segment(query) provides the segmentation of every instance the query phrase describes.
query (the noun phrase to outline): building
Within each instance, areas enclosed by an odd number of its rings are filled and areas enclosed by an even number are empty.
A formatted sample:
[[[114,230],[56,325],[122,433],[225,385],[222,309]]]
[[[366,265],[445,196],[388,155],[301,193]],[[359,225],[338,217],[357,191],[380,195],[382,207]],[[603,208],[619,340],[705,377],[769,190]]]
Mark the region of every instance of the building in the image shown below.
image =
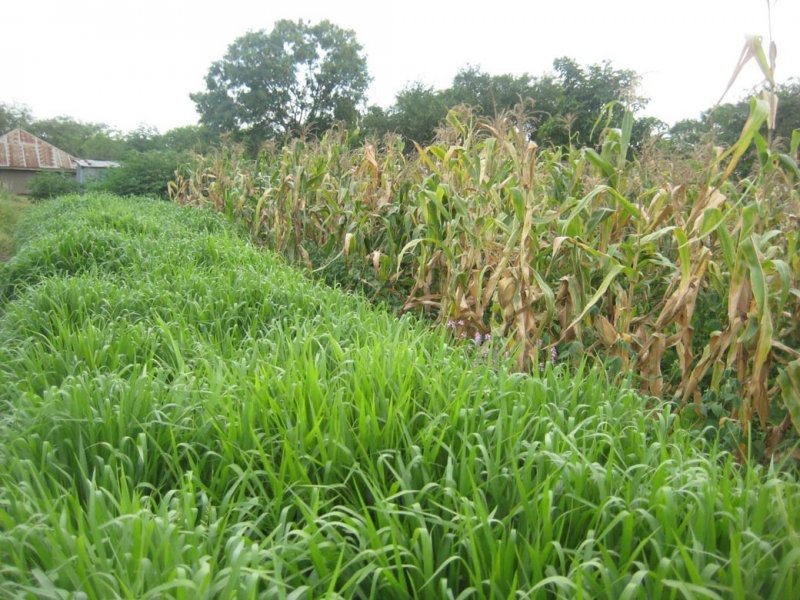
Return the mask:
[[[7,188],[12,194],[25,195],[29,194],[29,180],[38,173],[45,172],[62,173],[74,177],[81,183],[99,179],[107,168],[119,166],[117,162],[79,159],[43,140],[21,129],[14,129],[0,137],[0,186]]]
[[[85,159],[76,159],[77,166],[76,177],[80,184],[85,184],[89,182],[102,179],[107,173],[107,169],[120,166],[118,162],[112,161],[95,160]]]
[[[77,168],[76,158],[37,137],[21,129],[14,129],[0,137],[0,185],[4,185],[11,193],[24,195],[29,193],[28,184],[31,177],[40,172],[58,172],[75,175]]]

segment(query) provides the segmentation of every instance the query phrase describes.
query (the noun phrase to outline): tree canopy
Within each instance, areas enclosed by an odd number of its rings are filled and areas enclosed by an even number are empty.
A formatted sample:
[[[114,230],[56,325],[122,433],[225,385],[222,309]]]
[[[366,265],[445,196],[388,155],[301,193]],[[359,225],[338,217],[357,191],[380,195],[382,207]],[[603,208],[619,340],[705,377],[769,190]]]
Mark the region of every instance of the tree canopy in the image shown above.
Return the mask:
[[[533,115],[532,137],[541,144],[566,145],[571,143],[584,145],[596,142],[602,129],[593,127],[604,107],[615,100],[622,103],[613,109],[620,117],[623,104],[636,112],[645,106],[647,100],[635,94],[638,77],[634,71],[613,68],[608,61],[583,67],[570,58],[562,57],[554,61],[552,72],[537,78],[527,74],[519,75],[506,74],[492,75],[470,66],[458,72],[449,88],[437,90],[419,83],[412,84],[397,94],[395,104],[387,110],[370,106],[362,123],[368,131],[379,134],[392,130],[409,139],[422,143],[428,142],[435,136],[435,129],[446,116],[448,109],[459,104],[467,104],[487,116],[513,109],[519,102],[526,102]],[[637,119],[634,129],[634,144],[645,138],[660,122],[650,119]]]
[[[690,147],[704,139],[708,139],[725,146],[730,146],[736,142],[740,135],[749,114],[749,98],[738,102],[722,104],[704,111],[699,119],[685,119],[674,124],[670,131],[671,138],[680,147]],[[790,141],[793,130],[800,127],[800,80],[792,80],[777,86],[778,106],[774,135],[776,142],[785,149]]]
[[[366,58],[352,31],[343,29],[327,21],[312,25],[302,21],[277,21],[271,32],[263,30],[248,33],[236,39],[229,47],[224,57],[212,64],[206,77],[206,91],[191,94],[203,123],[218,132],[234,132],[253,142],[285,134],[295,134],[303,130],[324,131],[336,121],[355,122],[369,82]]]
[[[32,120],[32,116],[30,111],[27,107],[9,103],[0,102],[0,135],[17,128],[25,128]]]

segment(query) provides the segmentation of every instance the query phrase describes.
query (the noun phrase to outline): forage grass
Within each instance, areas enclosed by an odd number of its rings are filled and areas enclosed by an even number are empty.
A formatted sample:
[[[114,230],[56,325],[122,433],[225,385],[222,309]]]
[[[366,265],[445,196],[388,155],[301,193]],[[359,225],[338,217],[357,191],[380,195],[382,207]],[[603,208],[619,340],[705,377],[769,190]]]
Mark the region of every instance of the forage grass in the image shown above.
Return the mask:
[[[582,368],[571,374],[551,365],[535,375],[516,374],[509,364],[476,363],[473,354],[410,318],[397,319],[360,299],[310,281],[275,257],[240,240],[216,215],[153,201],[92,196],[48,202],[27,214],[18,255],[0,267],[0,527],[0,597],[166,598],[511,598],[597,597],[620,598],[787,598],[800,586],[800,487],[795,474],[776,465],[738,464],[715,440],[686,427],[668,404],[651,404],[634,391],[612,387],[601,370]]]
[[[13,242],[15,226],[22,213],[30,206],[29,203],[20,197],[14,196],[5,191],[0,186],[0,261],[5,260],[13,254],[14,246]]]

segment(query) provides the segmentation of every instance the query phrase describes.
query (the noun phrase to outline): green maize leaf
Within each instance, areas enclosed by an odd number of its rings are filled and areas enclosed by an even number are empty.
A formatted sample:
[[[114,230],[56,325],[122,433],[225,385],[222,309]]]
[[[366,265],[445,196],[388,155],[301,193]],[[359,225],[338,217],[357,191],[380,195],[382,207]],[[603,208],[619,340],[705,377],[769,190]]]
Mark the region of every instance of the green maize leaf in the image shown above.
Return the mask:
[[[800,433],[800,358],[789,363],[778,375],[777,380],[782,394],[782,398],[796,431]]]
[[[724,222],[725,218],[721,210],[715,207],[705,209],[703,216],[703,221],[698,238],[703,238],[713,232]]]
[[[755,227],[758,217],[758,213],[759,207],[755,204],[749,204],[743,208],[741,215],[742,222],[742,226],[739,237],[740,243],[744,243],[747,238],[749,238]]]
[[[767,298],[767,291],[766,280],[762,265],[758,258],[753,239],[751,236],[741,244],[741,250],[750,271],[750,280],[754,298],[761,316],[767,308],[766,304]]]
[[[616,277],[623,271],[623,266],[618,263],[614,263],[599,287],[580,313],[566,329],[565,331],[569,331],[582,320],[593,306],[600,300]]]
[[[779,312],[783,308],[789,295],[791,287],[792,277],[791,269],[789,265],[786,261],[779,259],[771,259],[763,263],[763,267],[766,269],[773,269],[778,276],[781,287],[781,291],[779,301]]]
[[[753,138],[753,142],[756,148],[760,164],[764,168],[769,166],[770,153],[766,139],[758,131]]]
[[[681,280],[681,286],[683,287],[688,286],[691,273],[691,263],[689,243],[687,235],[682,228],[679,227],[674,229],[673,233],[678,245],[678,250],[680,258]]]
[[[641,214],[638,208],[615,189],[610,187],[608,190],[611,195],[618,201],[627,214],[633,217],[637,220],[641,220]]]
[[[605,177],[610,178],[614,176],[615,172],[614,166],[593,149],[589,148],[585,148],[584,151],[586,157]]]
[[[544,280],[536,269],[533,269],[533,274],[540,289],[544,295],[545,303],[547,308],[548,318],[552,318],[555,313],[555,296],[552,289]]]
[[[736,254],[735,247],[735,243],[732,237],[725,227],[721,227],[717,230],[723,255],[726,265],[729,271],[732,271],[734,267]]]
[[[795,160],[792,156],[782,153],[777,156],[779,164],[783,167],[783,169],[788,172],[791,173],[795,180],[800,180],[800,169],[797,164]]]
[[[738,140],[721,158],[725,157],[730,153],[732,157],[723,175],[723,180],[727,180],[732,174],[741,158],[747,150],[752,142],[753,138],[767,119],[770,111],[769,106],[763,99],[752,98],[750,104],[750,113]]]
[[[630,144],[630,143],[634,121],[632,110],[626,109],[623,116],[620,144],[620,153],[618,159],[617,168],[621,171],[625,166],[627,158],[627,154]]]
[[[517,218],[521,223],[524,219],[526,210],[525,204],[525,200],[523,192],[520,187],[515,187],[511,189],[511,198],[514,208],[514,209]]]
[[[640,238],[640,244],[648,244],[656,241],[665,235],[673,231],[677,226],[666,226],[656,231],[646,235]]]
[[[398,256],[397,263],[397,269],[396,274],[399,274],[402,265],[402,261],[406,253],[410,251],[414,248],[421,243],[426,242],[436,246],[440,245],[438,241],[434,239],[430,238],[418,238],[407,243],[401,250]]]

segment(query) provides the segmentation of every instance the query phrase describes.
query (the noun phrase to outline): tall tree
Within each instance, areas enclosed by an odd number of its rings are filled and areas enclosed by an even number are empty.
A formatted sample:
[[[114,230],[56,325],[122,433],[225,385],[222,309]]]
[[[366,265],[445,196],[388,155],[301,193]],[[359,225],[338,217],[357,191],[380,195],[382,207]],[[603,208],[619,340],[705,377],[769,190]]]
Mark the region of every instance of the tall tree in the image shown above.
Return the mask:
[[[478,67],[470,66],[459,71],[453,80],[451,88],[446,92],[450,105],[465,104],[476,108],[484,115],[489,117],[513,108],[517,104],[531,97],[533,92],[533,79],[527,74],[516,76],[510,74],[494,75],[481,71]]]
[[[585,67],[565,56],[555,60],[553,64],[554,72],[537,80],[533,87],[532,94],[534,105],[540,116],[538,126],[534,134],[537,141],[562,145],[573,143],[584,145],[595,143],[601,132],[594,126],[605,105],[618,100],[635,112],[646,106],[647,100],[635,94],[639,78],[633,70],[613,68],[609,62],[596,63]],[[621,104],[615,110],[620,118],[623,109]]]
[[[704,111],[699,119],[687,119],[677,122],[670,130],[671,139],[682,147],[688,147],[706,137],[721,145],[728,146],[734,144],[739,137],[749,114],[749,99],[744,99],[738,102],[722,104]],[[800,128],[800,80],[792,80],[777,86],[778,106],[774,138],[777,144],[785,150],[788,146],[793,130]],[[764,135],[766,135],[766,125],[764,125]]]
[[[16,128],[27,128],[33,120],[30,110],[24,106],[16,104],[9,104],[0,102],[0,136]]]
[[[106,159],[111,160],[120,158],[125,153],[125,144],[120,138],[120,134],[104,124],[79,121],[71,117],[62,115],[54,118],[33,121],[28,127],[29,131],[65,151],[79,158]]]
[[[540,144],[566,145],[571,144],[585,145],[597,143],[603,128],[594,126],[605,107],[616,100],[622,102],[613,106],[612,123],[619,123],[625,106],[636,112],[646,104],[646,100],[634,94],[638,78],[634,71],[614,68],[607,62],[584,66],[568,58],[559,58],[554,63],[553,71],[538,78],[525,74],[517,76],[512,74],[490,75],[475,67],[468,67],[458,72],[449,88],[438,91],[417,82],[398,93],[394,105],[385,111],[377,107],[370,107],[363,121],[364,128],[373,133],[393,131],[417,142],[426,143],[434,137],[436,128],[446,116],[448,109],[460,104],[468,104],[487,117],[513,108],[521,102],[525,102],[527,111],[532,111],[534,123],[531,135]],[[664,125],[655,118],[636,119],[632,142],[634,146]]]
[[[236,39],[229,47],[224,57],[212,64],[206,77],[206,91],[190,94],[201,116],[201,123],[218,132],[235,132],[255,143],[279,135],[297,133],[302,130],[323,131],[339,119],[351,123],[355,121],[369,82],[366,59],[354,33],[326,21],[314,25],[301,21],[280,20],[270,32],[263,30],[248,33]]]

